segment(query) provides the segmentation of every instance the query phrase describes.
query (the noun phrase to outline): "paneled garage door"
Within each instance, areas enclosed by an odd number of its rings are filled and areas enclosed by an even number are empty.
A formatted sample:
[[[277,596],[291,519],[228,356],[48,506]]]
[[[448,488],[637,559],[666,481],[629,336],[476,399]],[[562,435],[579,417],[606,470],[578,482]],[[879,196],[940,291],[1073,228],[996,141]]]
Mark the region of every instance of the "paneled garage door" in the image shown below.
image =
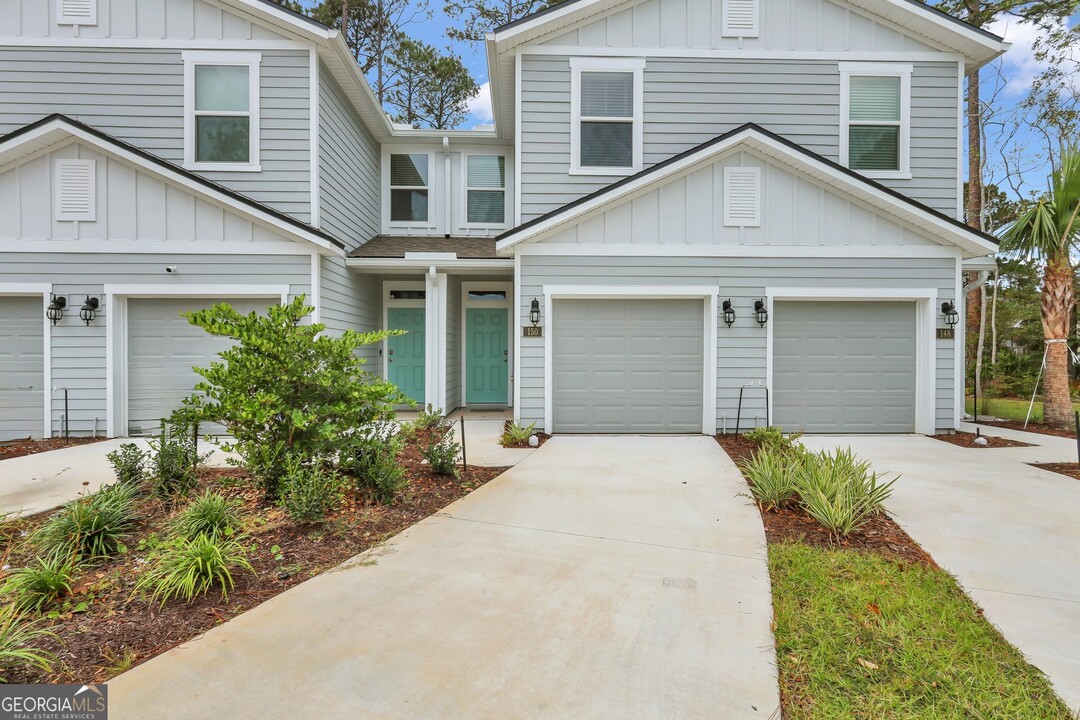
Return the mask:
[[[916,308],[914,302],[776,301],[774,309],[773,368],[774,422],[786,430],[819,433],[914,433],[916,386]]]
[[[704,309],[702,300],[666,299],[570,299],[553,301],[553,422],[556,433],[700,433],[702,429],[704,366]]]
[[[44,308],[41,295],[26,297],[0,297],[0,440],[43,436],[44,398]]]
[[[132,435],[153,434],[159,427],[161,418],[166,417],[189,395],[200,377],[192,370],[192,366],[206,366],[216,358],[216,354],[229,346],[229,340],[209,335],[204,330],[190,324],[180,313],[207,308],[218,302],[227,302],[240,312],[263,311],[274,301],[269,299],[235,298],[210,299],[200,298],[133,298],[128,300],[128,432]],[[202,429],[209,433],[221,432],[221,427],[211,426]]]

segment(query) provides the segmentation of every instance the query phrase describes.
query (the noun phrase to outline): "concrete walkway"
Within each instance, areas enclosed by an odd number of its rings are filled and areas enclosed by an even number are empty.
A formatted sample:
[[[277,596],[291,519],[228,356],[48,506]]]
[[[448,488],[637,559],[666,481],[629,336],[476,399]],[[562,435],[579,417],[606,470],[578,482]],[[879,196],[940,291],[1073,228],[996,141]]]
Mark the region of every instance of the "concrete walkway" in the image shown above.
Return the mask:
[[[746,488],[721,448],[708,437],[556,437],[507,473],[372,552],[302,584],[194,640],[109,682],[111,718],[126,719],[237,717],[282,718],[621,718],[769,718],[778,707],[764,534],[756,509],[735,494]]]
[[[1080,711],[1080,527],[1080,480],[1031,467],[1023,459],[1038,456],[1038,448],[966,449],[923,436],[804,436],[803,443],[813,450],[846,446],[873,463],[876,470],[902,474],[887,505],[891,514],[944,568],[953,573],[986,615],[1031,662],[1049,676],[1059,694],[1074,712]],[[1045,442],[1045,436],[1023,433],[1025,442]],[[1064,460],[1051,448],[1043,462]]]

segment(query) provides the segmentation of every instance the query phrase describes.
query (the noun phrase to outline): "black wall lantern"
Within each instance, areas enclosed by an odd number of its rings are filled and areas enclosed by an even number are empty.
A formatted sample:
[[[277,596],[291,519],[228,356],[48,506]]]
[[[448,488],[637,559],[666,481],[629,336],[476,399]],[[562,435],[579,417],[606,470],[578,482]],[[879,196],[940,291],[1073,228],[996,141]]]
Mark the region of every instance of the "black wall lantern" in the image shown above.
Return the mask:
[[[729,299],[722,301],[723,320],[730,329],[736,318],[735,312],[732,306],[732,301]]]
[[[529,317],[531,323],[535,327],[539,324],[541,317],[539,300],[535,297],[531,302]]]
[[[63,317],[67,303],[66,298],[61,296],[52,295],[51,301],[46,311],[46,316],[55,326]]]
[[[765,301],[763,299],[759,299],[754,302],[755,318],[760,327],[764,327],[768,320],[768,313]]]
[[[945,323],[951,328],[958,324],[959,320],[959,315],[952,302],[947,301],[942,303],[941,308],[942,315],[944,316]]]
[[[97,311],[99,307],[99,298],[87,296],[85,303],[81,308],[79,314],[80,319],[88,326],[93,322],[96,317]]]

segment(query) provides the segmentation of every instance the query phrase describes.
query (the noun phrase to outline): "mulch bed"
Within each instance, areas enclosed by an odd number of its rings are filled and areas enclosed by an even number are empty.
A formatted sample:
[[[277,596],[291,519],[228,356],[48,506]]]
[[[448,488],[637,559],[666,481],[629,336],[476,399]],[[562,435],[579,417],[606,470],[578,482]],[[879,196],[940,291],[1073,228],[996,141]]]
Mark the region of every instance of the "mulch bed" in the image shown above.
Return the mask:
[[[1031,464],[1037,468],[1050,471],[1077,479],[1080,479],[1080,463],[1071,462],[1073,463],[1057,463]]]
[[[59,438],[52,438],[35,440],[30,438],[0,442],[0,460],[14,458],[77,445],[82,445],[101,441],[107,439],[103,437],[74,437],[69,439]]]
[[[890,558],[937,567],[933,559],[894,521],[885,514],[876,515],[845,538],[837,538],[800,507],[778,509],[761,513],[768,544],[799,541],[809,545],[831,549],[843,548],[880,553]],[[714,437],[738,466],[747,461],[758,448],[758,444],[742,435],[719,434]]]
[[[1060,437],[1075,438],[1076,435],[1073,429],[1061,429],[1046,425],[1042,423],[1029,422],[1025,428],[1023,421],[998,419],[992,420],[986,420],[980,418],[977,424],[1035,433]]]
[[[144,517],[128,541],[129,552],[112,561],[84,567],[76,576],[72,595],[63,604],[60,617],[45,622],[58,638],[43,645],[59,658],[51,674],[25,668],[6,672],[8,682],[49,683],[100,682],[160,654],[373,547],[441,509],[504,472],[506,468],[471,467],[459,478],[434,475],[422,460],[416,439],[408,443],[399,458],[408,470],[409,486],[391,506],[373,504],[351,489],[344,505],[319,525],[300,525],[264,498],[244,469],[203,469],[199,491],[209,488],[242,501],[248,543],[257,546],[249,558],[257,574],[234,573],[235,586],[224,600],[216,589],[189,604],[174,599],[161,607],[133,593],[147,551],[138,547],[138,541],[155,532],[162,534],[173,509],[161,501],[148,498],[142,505]],[[5,544],[47,519],[48,512],[34,517],[15,520],[0,526],[0,543]],[[16,548],[6,562],[19,567],[27,558]],[[86,612],[72,612],[78,603],[88,602]]]
[[[935,439],[965,448],[978,448],[1032,447],[1032,444],[989,435],[981,435],[987,441],[987,445],[979,445],[975,443],[976,433],[957,431],[953,433],[944,433],[931,436]]]

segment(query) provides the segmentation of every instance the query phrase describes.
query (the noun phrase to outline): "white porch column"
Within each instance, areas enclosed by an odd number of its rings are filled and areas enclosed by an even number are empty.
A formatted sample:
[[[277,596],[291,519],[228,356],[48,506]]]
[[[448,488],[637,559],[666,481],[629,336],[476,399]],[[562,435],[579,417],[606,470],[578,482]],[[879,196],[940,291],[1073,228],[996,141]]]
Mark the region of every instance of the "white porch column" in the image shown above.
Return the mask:
[[[444,410],[448,407],[446,393],[447,358],[446,343],[447,303],[447,291],[448,285],[446,273],[437,273],[433,265],[425,276],[426,284],[425,321],[426,337],[425,360],[426,395],[425,402],[440,410]]]

